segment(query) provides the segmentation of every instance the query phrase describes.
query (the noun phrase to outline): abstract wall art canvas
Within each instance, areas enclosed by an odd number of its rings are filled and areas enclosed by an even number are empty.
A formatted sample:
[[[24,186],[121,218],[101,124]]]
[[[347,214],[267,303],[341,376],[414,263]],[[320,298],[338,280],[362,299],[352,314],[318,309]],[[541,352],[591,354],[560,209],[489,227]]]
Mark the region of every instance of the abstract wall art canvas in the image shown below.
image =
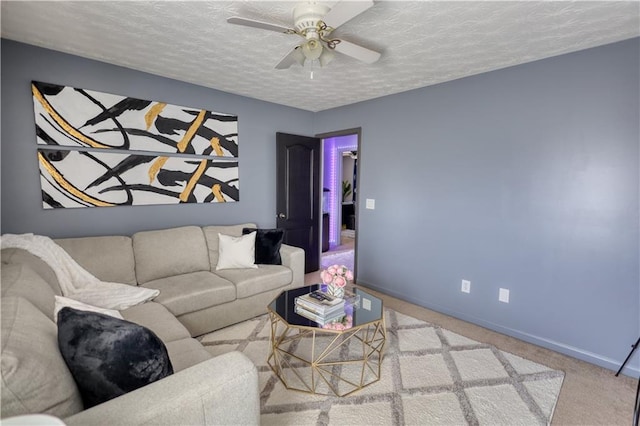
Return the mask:
[[[37,144],[41,146],[38,153],[43,205],[44,209],[63,208],[186,203],[215,203],[239,201],[238,139],[237,116],[94,91],[33,81],[31,86],[34,105]]]
[[[38,154],[44,208],[100,207],[134,205],[189,203],[208,203],[238,201],[239,197],[238,180],[238,163],[234,161],[224,161],[208,158],[198,158],[145,155],[103,151],[39,149]]]
[[[157,102],[34,81],[32,87],[37,137],[38,144],[80,147],[176,153],[230,157],[238,157],[238,143],[237,116]]]

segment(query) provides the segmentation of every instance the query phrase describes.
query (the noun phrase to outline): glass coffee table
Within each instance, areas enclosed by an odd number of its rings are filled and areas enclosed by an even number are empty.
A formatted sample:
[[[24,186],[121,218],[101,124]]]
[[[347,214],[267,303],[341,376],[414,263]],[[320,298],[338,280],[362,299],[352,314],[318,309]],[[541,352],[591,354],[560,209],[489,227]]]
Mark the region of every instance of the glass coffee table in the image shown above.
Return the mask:
[[[382,301],[360,289],[356,288],[351,290],[359,300],[356,307],[346,302],[344,310],[346,314],[339,320],[324,326],[295,313],[295,298],[320,288],[320,284],[284,291],[268,305],[271,329],[271,349],[267,362],[286,388],[316,394],[346,396],[379,380],[386,336]]]

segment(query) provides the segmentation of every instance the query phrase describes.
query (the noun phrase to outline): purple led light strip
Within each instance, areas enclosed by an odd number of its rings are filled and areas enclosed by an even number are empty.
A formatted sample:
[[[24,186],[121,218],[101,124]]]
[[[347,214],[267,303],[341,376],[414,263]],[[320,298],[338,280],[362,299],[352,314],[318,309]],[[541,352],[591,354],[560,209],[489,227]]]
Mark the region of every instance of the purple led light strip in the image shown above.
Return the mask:
[[[330,217],[330,229],[329,240],[330,246],[338,245],[340,241],[340,224],[336,222],[341,214],[342,198],[342,152],[358,150],[358,139],[357,134],[324,139],[324,148],[325,152],[324,156],[325,162],[324,170],[325,174],[324,182],[326,187],[331,191],[328,198],[328,210]]]

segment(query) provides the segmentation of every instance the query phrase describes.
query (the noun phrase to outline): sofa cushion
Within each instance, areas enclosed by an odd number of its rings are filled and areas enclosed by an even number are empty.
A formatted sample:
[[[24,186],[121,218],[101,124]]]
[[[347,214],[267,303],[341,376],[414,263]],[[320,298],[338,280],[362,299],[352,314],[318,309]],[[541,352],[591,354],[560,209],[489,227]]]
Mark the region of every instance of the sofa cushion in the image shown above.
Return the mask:
[[[173,374],[173,370],[166,347],[163,343],[151,330],[136,324],[99,313],[77,310],[66,306],[58,314],[58,340],[60,351],[68,366],[80,391],[85,408],[89,408],[139,388]]]
[[[192,338],[186,338],[181,340],[170,342],[166,344],[167,349],[175,372],[177,372],[190,367],[194,365],[207,360],[211,358],[212,356],[198,341]]]
[[[281,265],[282,263],[280,252],[284,236],[284,229],[267,229],[243,228],[243,234],[256,233],[255,250],[255,264],[262,264]]]
[[[1,276],[0,280],[2,297],[14,296],[25,298],[50,319],[53,319],[54,305],[54,298],[56,295],[49,284],[27,264],[4,264],[0,270]]]
[[[124,319],[138,324],[148,328],[154,332],[166,345],[169,342],[191,337],[189,331],[163,305],[155,302],[148,302],[120,311]]]
[[[177,316],[235,300],[236,296],[236,288],[232,283],[217,275],[207,271],[178,275],[147,282],[142,286],[161,290],[159,295],[154,300],[167,308],[173,315]]]
[[[219,245],[219,255],[218,262],[216,266],[216,271],[226,269],[253,268],[257,268],[255,261],[255,245],[256,233],[251,233],[250,235],[236,236],[238,237],[221,234],[218,235]]]
[[[163,230],[139,232],[133,235],[133,245],[135,258],[137,283],[142,284],[147,283],[153,280],[200,271],[210,271],[210,266],[206,242],[201,228],[194,226],[187,226]]]
[[[7,417],[33,413],[49,414],[63,418],[70,416],[83,410],[82,400],[78,389],[58,349],[56,325],[27,300],[19,297],[3,297],[1,303],[1,339],[2,351],[1,358],[2,388],[1,397],[2,417]]]
[[[218,234],[228,235],[237,237],[242,235],[242,228],[255,228],[255,224],[247,223],[248,224],[221,226],[206,226],[202,228],[207,244],[211,271],[215,271],[219,255],[219,243]]]
[[[292,277],[292,271],[288,268],[276,265],[259,265],[257,269],[233,269],[217,271],[216,274],[235,284],[236,288],[237,298],[240,299],[271,290],[286,286],[291,283]]]
[[[103,236],[101,237],[92,237],[57,239],[53,241],[66,251],[76,262],[93,275],[103,281],[131,284],[136,285],[135,265],[131,238],[124,236]]]
[[[42,277],[45,282],[49,285],[56,295],[62,295],[58,280],[56,275],[52,268],[48,264],[38,257],[25,250],[16,248],[2,249],[2,264],[26,264],[39,275]]]

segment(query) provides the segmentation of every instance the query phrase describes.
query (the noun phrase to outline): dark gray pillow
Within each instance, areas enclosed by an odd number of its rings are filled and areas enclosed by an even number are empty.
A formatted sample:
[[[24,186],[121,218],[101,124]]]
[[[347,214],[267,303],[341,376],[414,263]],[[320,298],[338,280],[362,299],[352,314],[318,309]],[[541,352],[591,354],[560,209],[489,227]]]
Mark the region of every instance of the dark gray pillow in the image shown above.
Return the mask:
[[[284,229],[265,229],[243,228],[243,236],[252,232],[257,232],[255,246],[255,264],[266,264],[281,265],[282,263],[280,251],[284,236]]]
[[[102,314],[65,307],[58,314],[58,342],[61,353],[80,391],[85,409],[99,404],[163,378],[174,372],[164,343],[150,330],[137,324]]]

